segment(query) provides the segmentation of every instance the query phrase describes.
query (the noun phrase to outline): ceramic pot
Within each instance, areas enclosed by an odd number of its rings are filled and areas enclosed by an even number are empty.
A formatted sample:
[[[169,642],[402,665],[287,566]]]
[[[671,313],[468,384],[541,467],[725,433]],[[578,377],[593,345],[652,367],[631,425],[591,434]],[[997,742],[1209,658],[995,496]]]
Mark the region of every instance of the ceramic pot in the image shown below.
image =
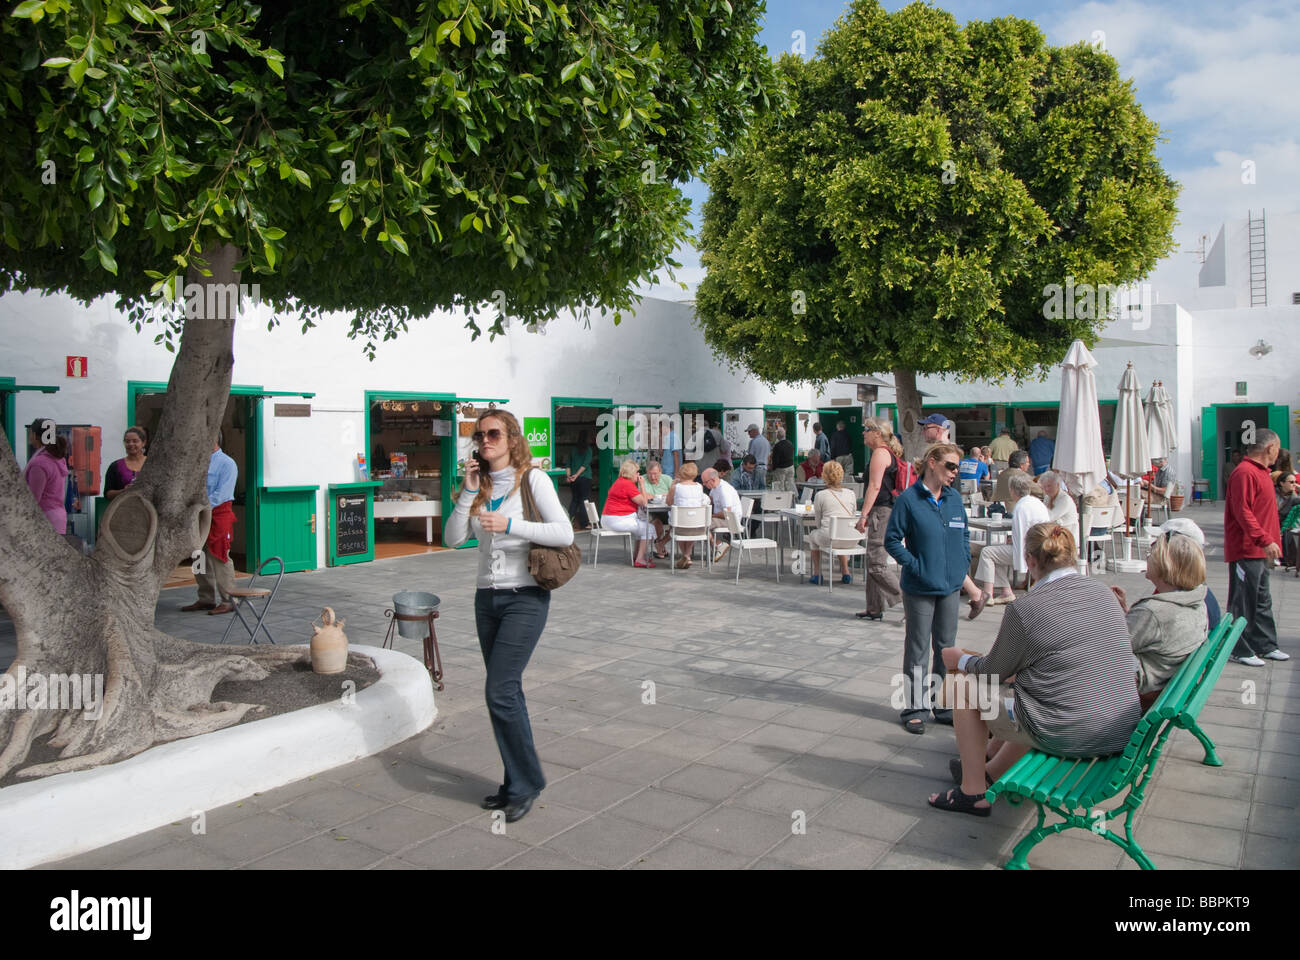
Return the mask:
[[[334,611],[326,606],[322,611],[320,626],[313,622],[313,633],[310,643],[311,659],[313,671],[319,674],[338,674],[345,670],[347,661],[348,641],[343,629],[345,621],[335,618]]]

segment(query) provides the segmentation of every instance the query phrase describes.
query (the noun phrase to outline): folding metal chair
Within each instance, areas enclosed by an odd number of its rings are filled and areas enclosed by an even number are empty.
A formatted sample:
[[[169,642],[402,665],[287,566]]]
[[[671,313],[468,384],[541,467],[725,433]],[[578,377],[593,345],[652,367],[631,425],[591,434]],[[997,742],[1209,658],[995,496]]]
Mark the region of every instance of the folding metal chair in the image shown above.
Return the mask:
[[[231,596],[234,606],[233,614],[221,639],[225,643],[237,616],[249,636],[249,643],[258,643],[256,636],[259,628],[273,645],[275,641],[265,626],[264,621],[276,594],[284,574],[284,563],[279,556],[269,558],[262,563],[250,579],[247,587],[232,589]],[[275,582],[271,589],[254,587],[258,577],[268,578],[264,571],[270,563],[279,563],[279,572],[275,576]],[[243,613],[245,606],[256,619],[251,629]],[[263,607],[258,611],[254,604],[254,599],[265,598]]]

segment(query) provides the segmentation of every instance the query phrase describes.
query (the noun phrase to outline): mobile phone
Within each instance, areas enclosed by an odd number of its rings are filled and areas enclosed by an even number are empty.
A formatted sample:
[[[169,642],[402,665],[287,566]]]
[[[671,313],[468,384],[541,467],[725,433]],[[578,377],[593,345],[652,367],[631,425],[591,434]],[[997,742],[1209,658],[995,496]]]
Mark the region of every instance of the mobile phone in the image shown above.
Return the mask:
[[[477,450],[475,450],[472,455],[479,468],[480,473],[486,473],[490,472],[487,461],[481,452]]]

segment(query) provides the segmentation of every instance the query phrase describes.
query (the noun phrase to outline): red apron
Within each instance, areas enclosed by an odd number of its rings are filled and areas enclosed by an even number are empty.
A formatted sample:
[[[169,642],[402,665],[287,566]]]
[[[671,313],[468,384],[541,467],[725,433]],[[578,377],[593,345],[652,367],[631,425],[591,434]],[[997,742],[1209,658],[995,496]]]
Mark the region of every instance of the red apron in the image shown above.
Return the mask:
[[[215,557],[220,563],[226,563],[229,559],[233,527],[235,517],[232,506],[232,501],[228,501],[213,508],[210,529],[204,548]]]

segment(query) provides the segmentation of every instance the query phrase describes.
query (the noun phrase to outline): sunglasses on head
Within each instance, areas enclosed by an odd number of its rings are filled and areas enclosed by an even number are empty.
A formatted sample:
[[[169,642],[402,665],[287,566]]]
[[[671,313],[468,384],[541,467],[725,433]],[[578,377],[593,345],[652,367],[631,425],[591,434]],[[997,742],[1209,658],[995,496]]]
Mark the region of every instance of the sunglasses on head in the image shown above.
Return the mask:
[[[499,428],[491,428],[486,431],[480,430],[473,433],[472,438],[474,443],[479,444],[483,443],[485,439],[495,442],[502,440],[505,435],[503,431]]]

